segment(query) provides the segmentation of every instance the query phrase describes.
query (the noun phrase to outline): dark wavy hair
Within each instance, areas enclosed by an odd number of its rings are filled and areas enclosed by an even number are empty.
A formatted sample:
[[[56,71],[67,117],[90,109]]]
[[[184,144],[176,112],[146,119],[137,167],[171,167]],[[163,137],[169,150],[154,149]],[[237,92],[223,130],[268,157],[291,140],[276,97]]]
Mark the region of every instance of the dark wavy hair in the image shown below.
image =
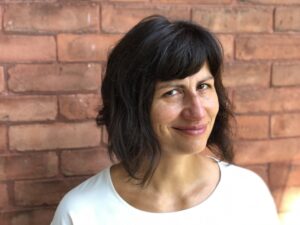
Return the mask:
[[[121,161],[130,178],[139,180],[142,184],[146,184],[151,178],[159,162],[161,153],[160,145],[151,126],[150,113],[156,82],[165,81],[176,79],[182,79],[198,72],[206,62],[214,79],[219,102],[219,109],[212,132],[206,146],[223,161],[232,162],[233,157],[232,146],[230,135],[229,120],[232,115],[230,104],[221,79],[223,56],[221,45],[217,39],[206,29],[190,22],[182,21],[171,22],[163,16],[151,16],[142,20],[127,33],[118,43],[111,52],[109,56],[101,91],[103,100],[103,107],[99,112],[97,119],[98,125],[105,125],[108,133],[108,150],[111,158],[115,157]]]

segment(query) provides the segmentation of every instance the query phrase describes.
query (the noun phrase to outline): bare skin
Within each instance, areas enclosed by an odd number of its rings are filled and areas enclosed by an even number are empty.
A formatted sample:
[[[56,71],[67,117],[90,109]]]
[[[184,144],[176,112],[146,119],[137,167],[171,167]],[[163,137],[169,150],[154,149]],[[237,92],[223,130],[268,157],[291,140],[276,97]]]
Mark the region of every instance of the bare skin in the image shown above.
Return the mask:
[[[193,157],[193,159],[182,159],[182,162],[164,164],[159,166],[149,184],[144,188],[132,181],[128,181],[128,177],[121,164],[116,165],[111,168],[111,174],[114,186],[119,195],[128,203],[132,206],[138,209],[151,212],[172,212],[187,209],[197,205],[204,201],[209,197],[216,187],[219,181],[219,169],[217,163],[211,159],[200,155],[198,155]],[[191,163],[192,160],[195,163]]]
[[[116,190],[123,199],[133,206],[139,209],[152,212],[168,212],[177,211],[190,208],[204,201],[209,197],[216,187],[220,177],[218,164],[214,160],[201,154],[206,147],[208,139],[214,125],[214,122],[219,109],[219,104],[218,99],[214,85],[214,80],[206,64],[195,74],[183,79],[161,82],[157,83],[150,112],[151,118],[152,126],[160,144],[162,155],[157,169],[146,187],[142,187],[133,180],[128,180],[128,176],[121,164],[113,166],[111,170],[111,177]]]

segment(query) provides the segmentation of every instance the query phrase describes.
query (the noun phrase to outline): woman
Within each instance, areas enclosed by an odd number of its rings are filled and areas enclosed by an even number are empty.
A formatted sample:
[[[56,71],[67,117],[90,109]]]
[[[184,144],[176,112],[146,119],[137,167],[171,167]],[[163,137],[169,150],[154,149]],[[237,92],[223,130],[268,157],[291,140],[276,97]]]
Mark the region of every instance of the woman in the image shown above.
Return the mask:
[[[152,225],[156,224],[189,225],[278,225],[276,209],[270,193],[262,180],[254,173],[231,164],[233,157],[229,131],[230,105],[221,81],[222,53],[219,43],[213,35],[200,26],[184,21],[171,22],[161,16],[153,16],[144,19],[129,31],[118,43],[109,56],[106,73],[102,87],[103,107],[96,121],[106,126],[109,138],[108,147],[111,158],[116,158],[120,162],[95,175],[68,193],[61,201],[51,225]],[[215,158],[206,156],[203,152],[206,148],[214,152]]]

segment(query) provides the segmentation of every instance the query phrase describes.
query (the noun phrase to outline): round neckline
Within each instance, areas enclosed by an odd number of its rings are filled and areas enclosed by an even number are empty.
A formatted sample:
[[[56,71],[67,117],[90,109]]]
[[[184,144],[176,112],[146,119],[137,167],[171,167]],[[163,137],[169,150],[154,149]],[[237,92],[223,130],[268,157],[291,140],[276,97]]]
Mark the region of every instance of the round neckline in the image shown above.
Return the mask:
[[[210,204],[211,201],[217,196],[220,189],[221,184],[223,180],[223,175],[222,166],[221,163],[223,162],[214,158],[212,159],[216,161],[219,169],[219,179],[216,185],[216,186],[206,199],[198,204],[188,208],[176,211],[164,212],[156,212],[146,211],[135,207],[128,203],[116,190],[111,177],[111,166],[107,169],[106,173],[108,180],[109,187],[111,190],[115,198],[120,202],[121,202],[124,207],[128,210],[134,211],[134,212],[138,213],[154,215],[171,215],[185,213],[191,212],[195,210],[199,210],[199,208],[206,208],[206,206]]]

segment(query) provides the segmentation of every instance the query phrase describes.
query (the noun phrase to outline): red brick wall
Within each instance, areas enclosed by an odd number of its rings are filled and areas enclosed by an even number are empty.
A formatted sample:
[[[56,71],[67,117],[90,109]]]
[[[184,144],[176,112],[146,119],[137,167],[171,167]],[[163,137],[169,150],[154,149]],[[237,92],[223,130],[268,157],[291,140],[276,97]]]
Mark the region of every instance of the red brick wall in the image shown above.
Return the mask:
[[[235,141],[236,151],[236,162],[256,171],[265,179],[274,194],[279,210],[283,216],[293,209],[290,203],[293,196],[300,196],[300,25],[300,0],[96,0],[92,1],[28,0],[1,0],[0,5],[0,201],[0,225],[45,225],[49,223],[57,203],[64,193],[87,177],[109,164],[105,151],[105,134],[95,126],[94,118],[101,101],[99,90],[108,49],[133,25],[143,17],[153,14],[162,14],[173,19],[182,19],[195,21],[209,28],[217,34],[223,44],[226,61],[224,81],[234,102],[238,127]]]

